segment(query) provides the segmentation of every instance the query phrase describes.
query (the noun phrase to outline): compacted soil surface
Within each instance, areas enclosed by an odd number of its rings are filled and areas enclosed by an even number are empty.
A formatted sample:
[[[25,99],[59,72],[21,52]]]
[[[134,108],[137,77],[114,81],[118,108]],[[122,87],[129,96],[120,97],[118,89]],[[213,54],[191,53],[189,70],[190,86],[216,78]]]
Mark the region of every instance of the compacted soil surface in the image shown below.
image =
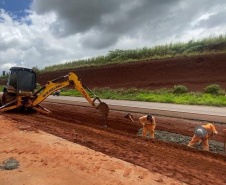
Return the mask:
[[[34,112],[23,112],[13,111],[4,113],[4,117],[8,121],[1,125],[1,135],[0,139],[1,145],[0,156],[3,161],[11,157],[18,159],[20,165],[17,170],[9,171],[4,170],[0,171],[0,179],[3,184],[12,184],[15,179],[22,183],[15,184],[33,184],[25,182],[42,182],[38,184],[43,184],[49,179],[48,184],[76,184],[76,179],[88,177],[84,184],[192,184],[196,185],[200,184],[226,184],[226,156],[223,150],[223,141],[224,137],[223,132],[225,125],[215,123],[217,129],[220,133],[210,139],[219,144],[218,149],[211,147],[209,152],[201,150],[199,146],[192,148],[186,146],[187,142],[179,144],[172,141],[180,135],[191,138],[195,126],[205,123],[202,122],[172,118],[162,117],[155,115],[157,124],[156,129],[156,139],[152,139],[144,138],[138,135],[141,126],[138,120],[140,114],[133,114],[135,123],[124,117],[127,112],[110,111],[107,121],[107,127],[103,127],[102,120],[97,110],[91,107],[82,107],[67,105],[42,103],[42,105],[52,111],[52,115],[44,115]],[[10,127],[6,128],[8,124],[15,125],[17,129],[20,129],[13,141],[9,140],[15,130]],[[43,136],[43,132],[45,132],[58,137]],[[25,174],[29,174],[26,179],[22,178]],[[33,171],[35,173],[28,173],[27,170]],[[74,172],[74,177],[69,176]],[[87,147],[81,150],[81,146]],[[41,173],[45,172],[45,177]],[[173,133],[168,137],[169,133]],[[41,136],[37,135],[39,132]]]

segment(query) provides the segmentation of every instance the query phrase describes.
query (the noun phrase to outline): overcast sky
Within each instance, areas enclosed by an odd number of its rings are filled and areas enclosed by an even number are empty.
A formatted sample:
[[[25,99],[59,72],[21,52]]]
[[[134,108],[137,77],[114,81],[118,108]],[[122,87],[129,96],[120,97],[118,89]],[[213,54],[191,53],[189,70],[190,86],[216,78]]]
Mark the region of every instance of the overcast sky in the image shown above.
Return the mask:
[[[106,55],[109,51],[117,49],[133,49],[147,47],[151,47],[155,45],[166,44],[180,42],[186,42],[192,39],[200,39],[204,37],[217,36],[220,34],[226,35],[226,0],[115,0],[0,0],[0,76],[3,70],[8,71],[11,66],[21,66],[31,68],[37,65],[40,70],[47,66],[102,55]]]

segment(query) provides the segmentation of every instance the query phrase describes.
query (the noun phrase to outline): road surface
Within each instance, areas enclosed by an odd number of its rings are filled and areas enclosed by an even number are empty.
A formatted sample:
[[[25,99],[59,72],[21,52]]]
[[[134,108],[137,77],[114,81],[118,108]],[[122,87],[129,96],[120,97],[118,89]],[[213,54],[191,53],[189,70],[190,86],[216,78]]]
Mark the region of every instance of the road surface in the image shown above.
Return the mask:
[[[170,104],[164,103],[142,102],[136,101],[114,100],[104,99],[100,100],[106,103],[107,103],[110,109],[111,110],[126,111],[130,112],[143,113],[151,113],[155,115],[160,115],[179,118],[192,119],[205,121],[222,123],[226,123],[226,108],[224,107],[214,107],[206,106],[188,105]],[[57,96],[53,96],[51,95],[44,101],[46,102],[50,102],[54,103],[55,102],[64,104],[77,105],[86,106],[90,106],[90,104],[82,97]]]

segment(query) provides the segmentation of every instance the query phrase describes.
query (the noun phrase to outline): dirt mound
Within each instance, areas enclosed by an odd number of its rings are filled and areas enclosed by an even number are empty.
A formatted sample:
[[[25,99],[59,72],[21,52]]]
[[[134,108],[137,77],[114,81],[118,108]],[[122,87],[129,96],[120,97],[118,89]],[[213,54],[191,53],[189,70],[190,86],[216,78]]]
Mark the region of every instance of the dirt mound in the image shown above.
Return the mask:
[[[219,84],[222,88],[226,89],[226,75],[225,71],[226,67],[226,54],[215,54],[213,55],[197,56],[174,58],[163,59],[159,60],[150,60],[144,61],[110,65],[98,67],[81,68],[70,70],[65,70],[54,72],[50,72],[42,74],[37,74],[37,81],[43,85],[47,83],[47,81],[54,79],[72,72],[76,73],[89,88],[99,87],[122,88],[137,88],[150,89],[171,88],[175,85],[186,85],[189,91],[203,91],[206,86],[212,84]]]

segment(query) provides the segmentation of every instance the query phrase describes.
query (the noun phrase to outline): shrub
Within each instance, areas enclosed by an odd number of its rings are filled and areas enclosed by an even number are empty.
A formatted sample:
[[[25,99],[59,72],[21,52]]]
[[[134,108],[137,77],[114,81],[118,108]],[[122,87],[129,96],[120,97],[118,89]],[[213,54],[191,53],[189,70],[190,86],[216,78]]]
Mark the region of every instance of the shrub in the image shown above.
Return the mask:
[[[220,89],[219,94],[220,95],[225,95],[226,93],[224,89]]]
[[[221,89],[220,85],[216,84],[212,84],[204,88],[205,92],[206,93],[214,95],[219,95],[221,90]]]
[[[2,92],[4,88],[4,86],[0,85],[0,92]]]
[[[177,94],[181,94],[189,92],[188,91],[187,87],[183,85],[175,85],[174,88],[173,93]]]

